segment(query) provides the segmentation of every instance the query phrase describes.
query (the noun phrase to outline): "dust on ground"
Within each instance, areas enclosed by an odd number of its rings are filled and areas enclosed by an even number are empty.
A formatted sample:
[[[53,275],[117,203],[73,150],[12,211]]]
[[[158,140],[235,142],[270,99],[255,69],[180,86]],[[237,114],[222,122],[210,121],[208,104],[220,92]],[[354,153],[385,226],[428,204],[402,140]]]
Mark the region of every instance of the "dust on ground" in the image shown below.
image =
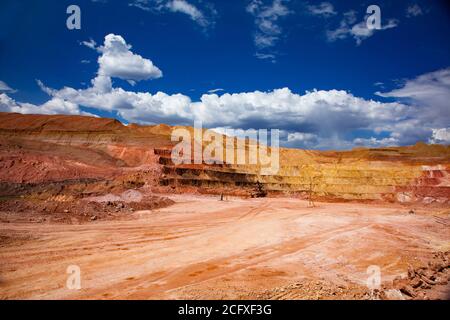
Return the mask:
[[[288,299],[449,299],[449,252],[450,248],[449,215],[446,211],[421,209],[412,211],[399,205],[374,205],[350,203],[316,203],[315,207],[308,207],[308,202],[296,199],[278,198],[245,199],[231,198],[222,202],[215,196],[173,195],[168,197],[176,203],[167,207],[127,212],[128,220],[101,219],[78,224],[20,221],[0,222],[0,298],[5,299]],[[71,265],[78,265],[81,271],[81,290],[67,289],[67,268]],[[381,274],[381,286],[379,290],[367,290],[368,266],[379,266]],[[137,194],[129,191],[122,199],[134,200]],[[103,206],[112,200],[105,197],[94,202]]]

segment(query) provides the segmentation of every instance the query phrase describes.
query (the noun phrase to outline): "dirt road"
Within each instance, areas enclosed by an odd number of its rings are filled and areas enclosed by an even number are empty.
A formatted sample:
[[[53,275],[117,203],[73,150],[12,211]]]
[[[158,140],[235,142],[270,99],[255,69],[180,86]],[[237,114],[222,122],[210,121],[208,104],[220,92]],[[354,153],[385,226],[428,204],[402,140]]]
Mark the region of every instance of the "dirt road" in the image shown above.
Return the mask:
[[[0,299],[41,299],[109,299],[238,298],[242,299],[263,297],[284,299],[336,297],[341,298],[361,298],[365,289],[368,265],[380,266],[382,281],[390,281],[395,277],[406,273],[408,264],[417,265],[429,259],[433,252],[450,250],[449,215],[418,210],[415,214],[408,214],[408,209],[399,206],[319,203],[315,208],[307,208],[307,202],[294,199],[232,199],[220,202],[216,197],[184,196],[172,196],[177,204],[160,210],[133,212],[128,220],[114,221],[97,221],[81,225],[22,223],[0,223]],[[67,289],[67,268],[72,265],[79,266],[81,271],[81,290]],[[283,288],[300,288],[297,291]]]

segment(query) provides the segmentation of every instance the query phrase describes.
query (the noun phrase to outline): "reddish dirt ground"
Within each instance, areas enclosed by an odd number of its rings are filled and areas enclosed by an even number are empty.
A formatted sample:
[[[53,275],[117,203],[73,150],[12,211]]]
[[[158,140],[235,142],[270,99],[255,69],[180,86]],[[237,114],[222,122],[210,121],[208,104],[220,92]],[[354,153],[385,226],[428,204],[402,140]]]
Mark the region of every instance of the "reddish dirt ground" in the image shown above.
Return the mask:
[[[316,207],[310,208],[307,201],[283,198],[245,199],[232,198],[222,202],[211,196],[171,195],[176,204],[165,208],[129,213],[127,220],[100,220],[82,224],[34,223],[26,221],[0,222],[0,299],[262,299],[367,299],[380,297],[369,293],[366,287],[367,268],[372,265],[379,266],[383,288],[392,288],[392,281],[397,277],[408,278],[408,269],[426,266],[436,252],[448,252],[450,248],[449,212],[441,209],[416,209],[414,214],[408,213],[410,209],[400,205],[375,205],[348,203],[316,203]],[[448,268],[446,257],[435,285],[416,288],[417,298],[449,299]],[[72,264],[81,268],[81,290],[67,289],[67,268]],[[398,290],[393,290],[396,298],[412,298]]]

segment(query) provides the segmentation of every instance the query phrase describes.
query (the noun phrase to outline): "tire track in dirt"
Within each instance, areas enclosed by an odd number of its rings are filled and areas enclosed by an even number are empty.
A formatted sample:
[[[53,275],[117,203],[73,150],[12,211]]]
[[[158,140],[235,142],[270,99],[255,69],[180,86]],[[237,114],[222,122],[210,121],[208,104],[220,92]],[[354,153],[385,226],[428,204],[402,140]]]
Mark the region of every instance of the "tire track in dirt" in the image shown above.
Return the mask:
[[[338,263],[330,264],[334,258],[343,255],[352,266],[364,266],[364,256],[354,256],[359,252],[377,250],[389,257],[394,255],[425,253],[430,250],[425,242],[418,242],[407,250],[412,238],[420,232],[428,232],[421,226],[426,225],[434,228],[430,235],[438,244],[449,240],[443,226],[430,216],[406,215],[398,213],[398,209],[364,206],[364,215],[359,204],[337,205],[322,204],[312,212],[300,201],[287,201],[283,199],[267,199],[255,201],[238,200],[218,205],[216,200],[200,198],[147,214],[140,214],[138,219],[126,221],[102,221],[79,226],[68,225],[2,224],[1,235],[25,234],[38,236],[14,246],[0,247],[0,267],[2,298],[162,298],[182,296],[183,292],[192,292],[216,283],[219,291],[228,288],[246,287],[245,282],[255,277],[270,286],[293,274],[291,265],[293,260],[306,276],[313,278],[319,276],[332,278],[349,271]],[[66,279],[65,268],[74,262],[79,263],[83,271],[85,285],[79,293],[64,289]],[[273,275],[266,278],[255,273],[254,268],[281,270],[286,276]],[[295,293],[287,292],[278,298],[296,298]],[[384,265],[398,264],[398,260],[389,260]],[[353,254],[352,248],[356,243],[358,249]],[[285,205],[281,210],[277,210],[280,204]],[[389,243],[389,247],[383,246],[383,242]],[[341,242],[346,247],[338,247]]]

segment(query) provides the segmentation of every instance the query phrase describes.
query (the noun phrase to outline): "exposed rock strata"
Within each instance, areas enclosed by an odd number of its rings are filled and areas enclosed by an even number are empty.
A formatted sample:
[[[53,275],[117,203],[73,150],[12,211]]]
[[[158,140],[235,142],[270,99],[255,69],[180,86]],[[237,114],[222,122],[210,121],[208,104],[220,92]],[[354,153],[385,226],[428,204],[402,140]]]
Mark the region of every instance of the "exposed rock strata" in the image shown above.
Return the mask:
[[[277,175],[261,176],[259,166],[222,164],[212,165],[173,165],[170,158],[171,149],[174,144],[170,139],[171,127],[165,125],[149,126],[130,125],[126,126],[116,120],[76,116],[53,116],[0,113],[0,182],[21,184],[92,179],[99,181],[113,181],[122,180],[172,192],[188,191],[221,194],[249,195],[259,180],[271,196],[286,195],[327,200],[381,201],[443,205],[450,202],[450,146],[418,144],[414,146],[377,149],[358,149],[342,152],[331,151],[325,152],[289,149],[280,149],[280,169]]]

